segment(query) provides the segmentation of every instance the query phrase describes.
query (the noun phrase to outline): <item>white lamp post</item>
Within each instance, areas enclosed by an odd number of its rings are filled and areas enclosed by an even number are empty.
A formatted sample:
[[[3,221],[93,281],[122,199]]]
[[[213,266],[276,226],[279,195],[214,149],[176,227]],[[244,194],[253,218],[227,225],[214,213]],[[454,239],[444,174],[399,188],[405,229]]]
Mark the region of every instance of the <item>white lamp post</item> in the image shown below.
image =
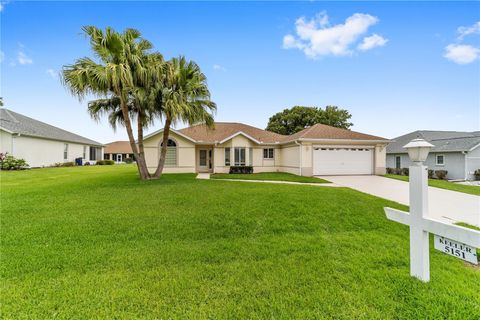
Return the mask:
[[[427,158],[429,152],[433,145],[422,139],[414,139],[404,146],[408,153],[413,165],[409,167],[409,190],[411,223],[410,228],[410,269],[411,275],[425,281],[429,281],[429,233],[421,229],[422,219],[428,217],[428,167],[422,164]]]
[[[410,226],[410,274],[415,277],[425,282],[430,281],[429,244],[429,233],[434,233],[435,247],[445,253],[475,264],[479,263],[478,261],[475,248],[480,248],[480,231],[469,229],[463,227],[445,223],[428,217],[428,168],[422,164],[427,158],[429,152],[433,145],[422,139],[415,139],[404,146],[408,153],[413,165],[409,167],[409,181],[410,211],[409,213],[399,210],[386,207],[384,209],[388,219],[405,224]]]

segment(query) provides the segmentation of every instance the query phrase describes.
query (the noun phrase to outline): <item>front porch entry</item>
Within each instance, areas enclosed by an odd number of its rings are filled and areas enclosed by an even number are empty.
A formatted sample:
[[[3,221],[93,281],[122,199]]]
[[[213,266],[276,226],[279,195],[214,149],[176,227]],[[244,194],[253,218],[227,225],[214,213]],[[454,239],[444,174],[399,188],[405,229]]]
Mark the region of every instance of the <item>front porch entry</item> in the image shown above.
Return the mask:
[[[213,147],[209,146],[198,146],[197,149],[197,172],[209,172],[209,173],[213,172]]]

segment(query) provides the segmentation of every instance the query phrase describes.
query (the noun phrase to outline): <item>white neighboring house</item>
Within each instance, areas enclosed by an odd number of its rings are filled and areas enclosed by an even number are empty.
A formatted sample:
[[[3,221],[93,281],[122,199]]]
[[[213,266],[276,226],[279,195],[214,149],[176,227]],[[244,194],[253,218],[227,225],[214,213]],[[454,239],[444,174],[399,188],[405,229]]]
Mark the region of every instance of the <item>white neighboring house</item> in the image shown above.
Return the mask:
[[[50,166],[56,163],[70,162],[74,162],[76,158],[83,158],[83,163],[88,162],[93,164],[98,160],[103,159],[103,145],[100,143],[20,114],[4,108],[0,108],[0,152],[4,153],[7,152],[17,158],[21,158],[26,160],[30,167],[39,167]]]

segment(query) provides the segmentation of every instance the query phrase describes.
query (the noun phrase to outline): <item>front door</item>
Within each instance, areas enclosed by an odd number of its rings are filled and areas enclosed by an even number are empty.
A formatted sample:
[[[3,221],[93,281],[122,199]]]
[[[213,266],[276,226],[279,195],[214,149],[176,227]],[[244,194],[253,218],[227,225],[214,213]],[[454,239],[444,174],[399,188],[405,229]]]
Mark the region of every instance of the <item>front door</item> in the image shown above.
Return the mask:
[[[212,157],[212,150],[210,149],[199,149],[199,154],[198,161],[199,161],[198,165],[199,171],[207,172],[211,170],[212,168],[212,161],[211,163]]]
[[[122,154],[117,154],[117,162],[122,162]]]

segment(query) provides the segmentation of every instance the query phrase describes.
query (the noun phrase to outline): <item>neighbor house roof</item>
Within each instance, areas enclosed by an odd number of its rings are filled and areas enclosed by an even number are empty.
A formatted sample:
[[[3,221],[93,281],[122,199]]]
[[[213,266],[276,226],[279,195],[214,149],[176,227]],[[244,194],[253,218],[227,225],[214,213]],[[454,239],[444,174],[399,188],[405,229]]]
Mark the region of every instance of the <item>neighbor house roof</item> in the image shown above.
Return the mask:
[[[214,128],[212,129],[203,124],[196,125],[182,129],[172,131],[185,137],[196,143],[222,143],[238,135],[243,135],[253,140],[258,143],[266,144],[287,143],[299,140],[350,140],[387,141],[387,139],[344,129],[337,128],[321,124],[317,124],[309,128],[303,130],[293,135],[283,135],[257,128],[246,124],[230,122],[216,122]],[[146,139],[163,131],[159,130],[145,137]]]
[[[102,146],[102,144],[98,142],[89,139],[59,128],[34,119],[28,117],[5,108],[0,108],[0,128],[10,133],[53,140],[58,140],[66,142],[70,142],[89,145]]]
[[[105,147],[104,152],[106,154],[121,154],[129,154],[133,153],[131,146],[129,141],[115,141],[104,145],[106,146]]]
[[[434,145],[431,151],[434,152],[456,152],[469,151],[471,150],[480,144],[480,131],[470,132],[446,131],[440,131],[418,130],[393,139],[394,141],[387,146],[387,154],[398,153],[407,153],[407,151],[402,147],[415,138],[422,138]]]

